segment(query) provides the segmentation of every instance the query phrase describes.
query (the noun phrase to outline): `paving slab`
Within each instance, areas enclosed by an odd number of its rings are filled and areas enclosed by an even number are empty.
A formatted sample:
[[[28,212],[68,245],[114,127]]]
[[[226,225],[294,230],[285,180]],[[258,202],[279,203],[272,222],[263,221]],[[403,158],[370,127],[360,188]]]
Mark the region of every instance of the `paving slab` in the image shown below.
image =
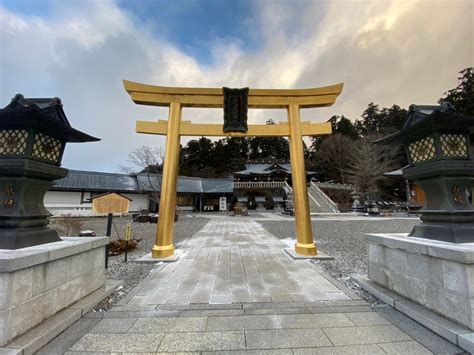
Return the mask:
[[[332,345],[331,342],[321,329],[285,329],[281,330],[257,330],[245,331],[245,335],[247,343],[247,348],[252,349],[273,349],[282,348],[305,347],[319,347]]]
[[[401,330],[435,354],[457,354],[462,353],[462,350],[458,347],[439,336],[418,323],[409,318],[403,314],[389,307],[376,308],[376,312],[385,318]]]
[[[180,317],[187,317],[208,316],[229,316],[244,315],[244,310],[242,309],[218,309],[214,310],[208,309],[206,310],[198,310],[180,311],[179,314]]]
[[[384,344],[378,344],[387,354],[394,354],[392,355],[398,354],[403,355],[408,354],[427,355],[433,353],[415,341],[409,341],[407,342],[399,342]]]
[[[463,351],[392,309],[389,313],[386,308],[374,308],[325,273],[310,261],[292,259],[282,251],[286,245],[268,232],[252,219],[237,218],[229,221],[224,218],[215,218],[190,239],[180,246],[181,256],[175,263],[159,263],[142,282],[122,301],[103,315],[87,314],[88,327],[76,327],[80,331],[73,337],[58,337],[54,349],[57,353],[88,354],[140,353],[163,354],[177,353],[274,355],[293,354],[419,354],[430,353],[455,354]],[[465,342],[472,340],[466,336]]]
[[[310,307],[309,309],[311,313],[319,314],[322,313],[354,313],[369,312],[373,312],[373,310],[370,306],[366,305],[364,306],[351,306],[329,307],[325,306],[319,307]]]
[[[170,333],[166,334],[159,348],[159,351],[164,352],[174,352],[201,351],[224,350],[241,350],[246,348],[245,343],[245,337],[243,331],[227,331],[225,332],[206,332]]]
[[[277,316],[273,315],[252,315],[248,316],[235,316],[213,317],[208,318],[207,326],[206,331],[212,331],[237,330],[246,330],[269,329],[280,329],[281,327],[280,323]]]
[[[351,327],[356,325],[344,314],[340,313],[335,313],[331,314],[309,314],[287,315],[279,315],[278,318],[282,328],[311,328],[334,327]]]
[[[308,349],[293,349],[293,354],[296,355],[368,355],[366,354],[375,355],[386,355],[385,351],[384,351],[377,345],[353,345],[349,346],[343,346],[325,347]]]
[[[324,331],[334,345],[348,345],[371,344],[388,342],[407,341],[411,340],[411,338],[393,325],[383,325],[385,326],[380,326],[340,328],[324,328]]]
[[[348,318],[358,326],[370,326],[383,325],[387,325],[392,324],[384,318],[378,314],[373,312],[356,312],[354,313],[348,313],[346,314]]]
[[[137,318],[125,318],[115,319],[107,318],[101,320],[95,327],[91,329],[90,333],[127,333],[129,330],[137,320]]]
[[[185,318],[142,318],[138,319],[130,330],[131,333],[148,333],[155,332],[153,333],[170,332],[179,332],[202,331],[206,330],[207,317],[187,317]]]
[[[294,315],[297,314],[307,314],[311,313],[309,308],[251,308],[249,309],[245,309],[243,310],[245,315],[269,315],[290,314]]]
[[[23,353],[23,349],[14,348],[10,348],[2,347],[0,349],[0,355],[22,355]]]
[[[88,333],[81,338],[71,349],[72,351],[95,352],[156,352],[164,336],[164,333],[132,334],[106,334],[96,333],[98,334]]]
[[[202,352],[201,355],[293,355],[293,351],[290,349],[275,349],[273,350],[251,350],[231,351],[207,352]]]
[[[105,314],[104,318],[115,318],[113,319],[122,318],[162,318],[175,317],[179,315],[179,310],[170,311],[172,310],[154,310],[146,311],[138,310],[134,312],[130,309],[129,311],[117,312],[110,311]]]

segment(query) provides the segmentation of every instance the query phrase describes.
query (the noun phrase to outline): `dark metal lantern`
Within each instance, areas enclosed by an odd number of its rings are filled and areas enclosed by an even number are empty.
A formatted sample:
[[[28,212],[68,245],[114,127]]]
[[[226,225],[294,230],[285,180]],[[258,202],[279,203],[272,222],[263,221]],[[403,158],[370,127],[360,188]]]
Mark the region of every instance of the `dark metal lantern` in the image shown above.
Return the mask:
[[[470,137],[474,132],[474,117],[457,114],[454,109],[448,102],[440,106],[410,106],[408,115],[401,130],[394,134],[381,139],[376,143],[389,144],[403,144],[409,161],[409,167],[403,169],[403,174],[408,180],[413,181],[425,191],[426,201],[424,207],[420,210],[422,223],[414,227],[409,236],[425,238],[456,243],[467,243],[474,242],[474,208],[470,202],[468,192],[474,181],[474,162],[472,158]]]
[[[12,100],[10,104],[0,111],[0,249],[15,249],[52,242],[60,241],[57,232],[47,227],[49,214],[43,203],[44,194],[53,185],[53,181],[67,176],[67,169],[60,168],[62,156],[67,142],[80,142],[97,141],[100,140],[72,128],[65,115],[59,98],[26,99],[18,93]]]

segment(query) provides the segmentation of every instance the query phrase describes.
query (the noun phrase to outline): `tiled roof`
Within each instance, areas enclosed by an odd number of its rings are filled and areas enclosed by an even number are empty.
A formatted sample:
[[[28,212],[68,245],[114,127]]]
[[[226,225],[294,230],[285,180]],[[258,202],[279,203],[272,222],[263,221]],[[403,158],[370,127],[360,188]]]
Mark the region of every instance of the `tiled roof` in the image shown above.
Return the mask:
[[[79,190],[102,191],[106,192],[110,191],[123,192],[136,192],[138,191],[136,179],[133,176],[124,174],[84,171],[70,170],[65,178],[55,181],[52,190]]]
[[[252,175],[250,174],[259,175],[267,175],[272,173],[276,171],[284,171],[291,174],[291,164],[269,163],[265,164],[257,163],[250,163],[246,165],[246,170],[233,173],[239,175]]]
[[[291,169],[291,163],[270,163],[264,164],[258,163],[250,163],[246,165],[246,170],[239,171],[233,173],[236,175],[269,175],[275,172],[284,172],[290,175],[292,174]],[[311,171],[306,171],[306,174],[311,175],[317,174]]]
[[[233,191],[233,179],[201,179],[201,181],[202,189],[203,193],[232,193]]]
[[[52,190],[81,190],[111,192],[109,191],[120,192],[140,193],[145,192],[160,191],[161,185],[161,175],[155,174],[139,174],[135,175],[112,173],[84,171],[69,170],[68,176],[60,180],[56,180]],[[178,176],[177,193],[233,193],[233,179],[210,179]]]

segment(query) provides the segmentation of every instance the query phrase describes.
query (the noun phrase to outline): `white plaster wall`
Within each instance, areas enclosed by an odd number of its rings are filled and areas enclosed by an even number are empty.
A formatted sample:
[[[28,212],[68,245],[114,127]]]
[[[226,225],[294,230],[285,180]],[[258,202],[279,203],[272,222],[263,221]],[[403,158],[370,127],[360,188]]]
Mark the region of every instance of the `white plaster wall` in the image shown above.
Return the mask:
[[[71,191],[47,191],[44,198],[45,207],[54,215],[58,216],[66,214],[86,216],[92,215],[91,214],[92,203],[81,203],[81,192]],[[132,200],[130,203],[130,212],[140,211],[144,209],[148,209],[149,205],[148,200],[149,200],[148,195],[144,194],[123,193],[122,195]],[[90,192],[85,192],[82,199],[86,200],[91,196]]]
[[[45,206],[51,204],[55,205],[60,204],[66,204],[75,205],[81,203],[81,192],[71,191],[47,191],[44,197],[44,202]],[[90,197],[90,193],[86,192],[84,194],[84,200]]]
[[[140,211],[144,209],[148,209],[149,205],[148,201],[149,201],[148,195],[144,194],[140,194],[122,193],[121,195],[131,199],[133,201],[130,201],[129,211],[132,212]]]
[[[90,216],[92,204],[90,203],[81,203],[81,192],[71,191],[47,191],[44,197],[44,204],[46,208],[49,212],[55,216],[59,216],[69,214],[75,216]],[[83,196],[84,201],[90,197],[90,192],[85,192]]]

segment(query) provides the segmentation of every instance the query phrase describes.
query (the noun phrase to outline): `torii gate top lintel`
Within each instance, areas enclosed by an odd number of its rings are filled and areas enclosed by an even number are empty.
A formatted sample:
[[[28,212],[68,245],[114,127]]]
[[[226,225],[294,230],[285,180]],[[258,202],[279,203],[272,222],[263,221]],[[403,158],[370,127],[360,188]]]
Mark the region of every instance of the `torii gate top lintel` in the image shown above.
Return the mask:
[[[136,121],[136,132],[159,135],[166,135],[166,147],[161,190],[158,225],[155,245],[152,250],[152,258],[165,258],[174,255],[174,246],[173,241],[179,154],[181,136],[289,136],[296,229],[296,239],[295,252],[301,255],[317,255],[317,249],[313,239],[307,191],[302,136],[331,134],[331,123],[318,123],[300,122],[300,108],[307,108],[331,106],[343,89],[343,83],[324,87],[307,89],[249,89],[245,97],[245,119],[247,108],[282,108],[288,111],[288,122],[274,125],[248,125],[244,131],[225,130],[224,125],[214,124],[196,124],[181,119],[183,107],[224,108],[224,88],[197,88],[153,86],[124,80],[124,87],[136,104],[170,107],[168,120],[150,121]]]
[[[157,86],[139,83],[123,80],[125,89],[130,95],[133,101],[137,104],[159,106],[168,106],[173,102],[179,102],[182,107],[190,107],[213,108],[223,107],[223,95],[222,88],[203,88],[171,87]],[[248,108],[285,108],[291,104],[296,104],[301,108],[325,107],[334,104],[338,95],[342,92],[343,87],[343,83],[333,85],[324,87],[303,89],[249,89],[248,100]]]
[[[169,106],[173,103],[178,103],[180,107],[223,108],[223,88],[197,88],[156,86],[124,80],[124,87],[136,104],[156,106]],[[248,108],[287,108],[291,105],[296,105],[300,108],[326,107],[331,106],[342,91],[343,83],[319,88],[299,89],[249,89],[248,102]],[[188,121],[180,121],[179,136],[231,136],[235,137],[250,136],[290,136],[289,126],[286,122],[275,125],[253,124],[248,127],[248,132],[244,133],[238,132],[224,132],[221,124],[194,124]],[[156,121],[136,121],[136,133],[160,135],[167,135],[169,122],[164,120]],[[331,134],[331,123],[319,123],[301,122],[301,136],[313,136]]]

